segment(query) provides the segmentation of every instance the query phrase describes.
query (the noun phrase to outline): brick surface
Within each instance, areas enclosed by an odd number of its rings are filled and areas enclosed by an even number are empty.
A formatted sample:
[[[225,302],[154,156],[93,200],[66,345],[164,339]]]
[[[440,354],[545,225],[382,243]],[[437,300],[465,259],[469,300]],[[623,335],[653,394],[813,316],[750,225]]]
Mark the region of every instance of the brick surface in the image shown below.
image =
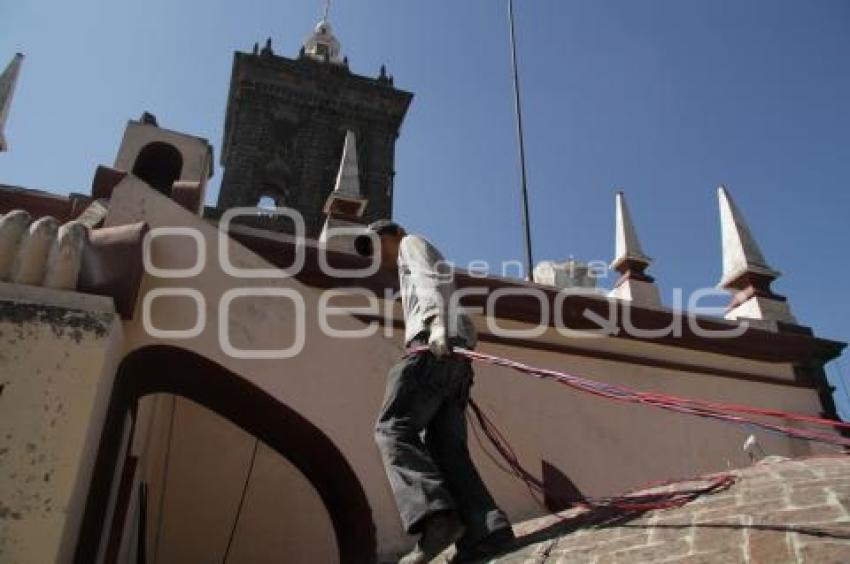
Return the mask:
[[[733,517],[740,515],[761,516],[770,514],[787,508],[788,504],[787,500],[781,499],[770,499],[757,503],[743,504],[707,512],[698,512],[695,517],[695,522],[702,522]]]
[[[683,556],[676,556],[662,560],[658,564],[714,564],[718,563],[731,564],[736,564],[748,562],[741,546],[726,546],[713,551],[697,553],[693,553]]]
[[[684,564],[734,563],[769,564],[799,563],[824,564],[850,563],[850,456],[832,456],[765,463],[737,471],[738,481],[727,491],[704,497],[680,508],[651,512],[610,526],[594,525],[594,513],[584,509],[563,512],[560,518],[549,516],[519,524],[515,528],[521,547],[517,551],[490,561],[505,564],[551,564],[560,563],[617,564],[621,563]]]
[[[690,545],[688,541],[683,539],[644,546],[601,555],[596,559],[597,564],[628,564],[636,562],[654,562],[672,556],[683,555],[687,555],[690,550]]]
[[[847,540],[843,542],[826,542],[809,544],[801,548],[800,553],[800,561],[806,564],[847,564],[850,560],[850,545]]]
[[[732,518],[721,520],[701,523],[694,526],[693,547],[694,551],[699,552],[708,552],[716,550],[726,545],[742,546],[746,532],[742,517],[737,516]]]
[[[801,509],[789,509],[775,512],[762,518],[762,522],[771,525],[794,525],[820,523],[831,523],[843,516],[841,508],[831,505],[823,505]]]
[[[780,534],[774,531],[756,530],[750,530],[747,546],[749,559],[754,564],[776,564],[788,562],[794,562],[795,558],[791,541],[786,534]]]
[[[789,500],[791,505],[798,507],[819,506],[827,503],[828,488],[824,486],[801,486],[793,489],[790,494]]]

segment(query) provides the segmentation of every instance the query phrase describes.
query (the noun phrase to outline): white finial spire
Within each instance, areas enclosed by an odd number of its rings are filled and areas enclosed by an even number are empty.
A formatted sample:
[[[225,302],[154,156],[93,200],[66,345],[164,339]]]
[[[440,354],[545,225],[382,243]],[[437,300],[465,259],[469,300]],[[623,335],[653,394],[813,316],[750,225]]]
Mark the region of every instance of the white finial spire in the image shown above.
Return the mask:
[[[642,263],[646,265],[650,264],[652,259],[646,255],[643,251],[640,243],[622,190],[618,190],[615,195],[616,211],[616,229],[615,256],[612,266],[615,268],[629,260]]]
[[[24,54],[17,53],[7,67],[0,77],[0,152],[7,151],[8,147],[4,133],[6,122],[9,114],[11,103]]]
[[[357,156],[357,147],[355,133],[349,130],[346,134],[340,166],[336,179],[334,191],[340,195],[355,198],[361,197],[359,178],[359,170]]]
[[[722,239],[723,271],[720,286],[725,287],[747,273],[762,275],[773,280],[781,274],[769,266],[751,233],[743,216],[735,204],[725,186],[721,185],[718,190]]]
[[[323,15],[322,21],[328,21],[329,17],[329,13],[331,5],[331,0],[326,0]]]
[[[725,315],[726,319],[745,319],[775,330],[781,330],[782,323],[796,325],[797,322],[785,298],[774,293],[770,285],[781,274],[769,266],[751,233],[741,213],[736,206],[725,186],[718,186],[718,193],[722,236],[723,272],[719,286],[728,290],[734,295]]]
[[[319,238],[319,242],[327,247],[348,252],[354,252],[354,237],[362,232],[362,218],[368,201],[361,195],[360,188],[356,138],[355,133],[350,130],[346,132],[341,161],[334,188],[328,197],[323,210],[328,215]]]
[[[629,301],[637,305],[658,308],[662,306],[659,289],[654,283],[654,279],[643,271],[651,264],[652,259],[643,252],[622,190],[618,190],[615,195],[616,216],[615,257],[610,266],[621,274],[620,278],[615,283],[609,295],[616,298]]]

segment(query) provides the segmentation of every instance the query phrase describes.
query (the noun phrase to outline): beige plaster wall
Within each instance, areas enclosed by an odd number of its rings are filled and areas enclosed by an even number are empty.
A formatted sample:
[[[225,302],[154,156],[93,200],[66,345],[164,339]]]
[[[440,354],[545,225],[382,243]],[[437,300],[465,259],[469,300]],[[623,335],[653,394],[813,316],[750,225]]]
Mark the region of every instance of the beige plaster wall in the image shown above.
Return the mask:
[[[68,562],[71,558],[114,372],[122,349],[122,327],[110,299],[44,288],[0,283],[0,466],[0,562]]]
[[[319,497],[307,480],[282,457],[234,425],[208,410],[185,399],[177,398],[173,433],[171,437],[171,455],[163,485],[165,489],[160,517],[162,521],[155,558],[158,563],[203,562],[221,561],[226,552],[229,563],[296,562],[333,562],[337,557],[333,529]],[[239,505],[246,479],[248,483],[243,504]],[[255,445],[257,452],[252,468],[250,463]],[[150,531],[149,540],[156,540],[154,531]],[[232,531],[233,538],[227,548]]]
[[[532,381],[510,369],[479,365],[474,396],[509,438],[519,456],[533,471],[540,472],[541,460],[546,460],[567,476],[588,496],[610,495],[657,480],[684,477],[748,465],[750,460],[742,448],[750,430],[645,407],[616,403],[575,391],[552,381]],[[819,411],[819,403],[814,391],[726,379],[512,347],[490,345],[481,348],[486,352],[547,368],[565,370],[601,381],[686,397],[739,403],[813,414]],[[512,511],[512,517],[521,518],[539,513],[539,507],[486,457],[482,457],[481,470]],[[760,443],[768,453],[787,456],[812,454],[811,444],[768,434],[759,434]]]
[[[115,191],[107,225],[146,219],[152,226],[195,226],[206,242],[206,265],[199,276],[176,280],[145,276],[140,296],[156,288],[187,287],[201,291],[207,323],[198,336],[181,340],[152,338],[143,328],[141,306],[127,327],[127,351],[160,341],[204,355],[245,378],[303,415],[326,433],[346,457],[360,479],[370,501],[379,536],[379,549],[384,556],[398,553],[408,547],[371,433],[383,394],[385,373],[401,353],[401,332],[386,336],[383,331],[358,339],[331,339],[322,333],[315,313],[321,292],[291,279],[234,278],[225,274],[217,260],[217,230],[146,187],[126,185]],[[554,464],[588,495],[612,494],[646,482],[747,464],[741,447],[748,433],[715,423],[611,403],[573,392],[552,383],[535,381],[500,368],[478,366],[474,397],[493,415],[530,469],[539,473],[542,459]],[[643,367],[578,356],[483,343],[481,350],[552,368],[564,369],[605,381],[691,397],[724,400],[816,414],[820,406],[813,391],[686,372]],[[224,353],[219,342],[218,306],[221,296],[233,287],[295,289],[304,300],[306,338],[302,354],[282,361],[234,358]],[[295,340],[296,308],[285,298],[254,297],[233,301],[226,331],[235,346],[254,349],[287,347]],[[550,332],[540,338],[593,349],[607,349],[701,365],[734,368],[791,380],[790,367],[615,339],[569,340]],[[521,484],[501,473],[473,443],[473,449],[487,483],[512,518],[519,519],[541,512]],[[185,297],[154,299],[149,316],[155,327],[174,329],[192,327],[197,314],[194,302]],[[152,248],[154,263],[161,268],[186,268],[194,262],[196,244],[188,237],[156,238]],[[225,242],[234,263],[245,268],[270,268],[266,262],[231,240]],[[780,438],[765,437],[762,444],[770,454],[801,454],[809,451]],[[348,315],[333,321],[336,329],[362,329],[367,325]],[[269,519],[274,512],[292,509],[269,507]]]

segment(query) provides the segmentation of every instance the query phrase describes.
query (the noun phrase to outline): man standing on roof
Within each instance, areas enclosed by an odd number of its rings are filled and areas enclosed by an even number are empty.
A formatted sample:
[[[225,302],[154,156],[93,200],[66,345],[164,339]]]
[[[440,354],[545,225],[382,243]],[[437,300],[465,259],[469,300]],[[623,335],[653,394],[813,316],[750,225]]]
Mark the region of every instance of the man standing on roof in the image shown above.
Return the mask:
[[[379,237],[381,264],[397,264],[405,322],[405,347],[428,346],[427,353],[407,354],[389,371],[385,399],[376,425],[375,436],[406,532],[420,535],[415,548],[400,560],[400,564],[427,563],[451,544],[456,543],[457,555],[453,562],[472,561],[504,550],[513,542],[514,534],[506,515],[498,508],[476,470],[468,451],[465,413],[473,377],[470,359],[452,354],[452,346],[472,349],[477,341],[475,329],[467,315],[450,299],[455,289],[451,275],[438,270],[446,263],[438,250],[423,237],[407,234],[401,226],[388,220],[380,220],[369,225],[368,230]],[[365,256],[372,256],[372,237],[363,234],[355,240],[356,251]]]

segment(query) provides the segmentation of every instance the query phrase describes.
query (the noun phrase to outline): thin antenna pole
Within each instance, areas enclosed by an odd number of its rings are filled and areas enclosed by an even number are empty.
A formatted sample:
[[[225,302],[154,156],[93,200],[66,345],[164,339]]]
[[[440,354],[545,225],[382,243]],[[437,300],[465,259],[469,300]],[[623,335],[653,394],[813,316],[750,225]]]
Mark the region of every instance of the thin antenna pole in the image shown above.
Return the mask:
[[[522,217],[523,223],[526,260],[526,278],[531,282],[533,263],[528,198],[526,169],[522,117],[516,47],[513,0],[508,0],[511,53],[516,121],[518,142],[519,160],[521,175]]]

